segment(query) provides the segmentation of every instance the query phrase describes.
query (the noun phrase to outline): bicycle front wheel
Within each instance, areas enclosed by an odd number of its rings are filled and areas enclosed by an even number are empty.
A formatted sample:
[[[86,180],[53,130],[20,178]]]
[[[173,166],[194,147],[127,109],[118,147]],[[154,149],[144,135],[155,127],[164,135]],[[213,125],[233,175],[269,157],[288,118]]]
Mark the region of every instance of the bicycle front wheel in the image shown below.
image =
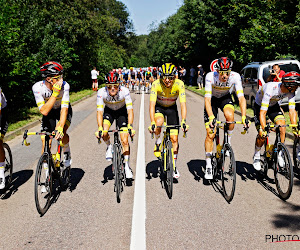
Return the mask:
[[[172,197],[173,191],[173,173],[174,169],[173,160],[172,143],[171,141],[168,141],[166,145],[166,152],[167,150],[166,160],[165,165],[166,163],[166,181],[167,191],[169,199],[173,198]]]
[[[120,168],[121,160],[121,156],[120,154],[118,145],[114,144],[113,147],[113,161],[114,177],[115,179],[114,190],[116,193],[117,202],[120,203],[121,184],[121,172]]]
[[[299,144],[299,138],[297,138],[294,140],[293,149],[293,154],[294,168],[294,172],[300,173],[300,160],[298,158],[298,154],[300,154],[300,151],[297,151],[300,149],[298,149],[300,145]]]
[[[8,144],[4,143],[3,142],[3,146],[5,154],[5,171],[4,169],[5,177],[5,184],[6,188],[10,185],[12,181],[13,167],[13,162],[11,150]]]
[[[52,167],[51,169],[52,160],[49,154],[45,153],[44,152],[42,156],[41,156],[37,165],[35,177],[35,201],[37,210],[41,216],[45,214],[49,207],[52,194]]]
[[[292,192],[293,182],[293,167],[289,152],[288,151],[286,147],[283,143],[279,142],[277,145],[277,159],[275,163],[274,174],[276,186],[279,196],[282,200],[287,200],[290,196]]]
[[[233,151],[230,145],[231,144],[225,143],[223,146],[222,171],[221,171],[223,191],[224,198],[225,198],[227,202],[233,201],[232,200],[234,196],[236,181],[236,164]]]

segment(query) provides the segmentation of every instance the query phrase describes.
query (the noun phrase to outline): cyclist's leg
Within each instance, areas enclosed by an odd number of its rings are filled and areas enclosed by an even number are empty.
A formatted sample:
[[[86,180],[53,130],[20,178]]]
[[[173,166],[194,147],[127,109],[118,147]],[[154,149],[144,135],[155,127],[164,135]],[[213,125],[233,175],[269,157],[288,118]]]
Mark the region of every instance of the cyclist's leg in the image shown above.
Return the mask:
[[[226,121],[231,122],[235,121],[234,120],[234,106],[231,97],[230,93],[229,95],[226,95],[223,99],[222,97],[221,108],[223,111]],[[234,125],[235,124],[231,124],[229,125],[228,134],[228,143],[231,144],[231,138],[233,133]]]
[[[50,133],[54,131],[56,126],[56,120],[59,120],[60,116],[60,109],[54,110],[56,109],[52,109],[48,114],[47,116],[43,116],[42,118],[41,127],[41,131],[44,132],[48,132]],[[41,136],[42,144],[42,150],[41,154],[45,153],[44,152],[45,142],[45,136]],[[52,139],[50,139],[49,142],[49,147],[51,150]]]
[[[155,133],[156,142],[154,143],[157,145],[161,144],[162,140],[161,139],[160,133],[161,135],[161,128],[157,126],[162,126],[164,123],[164,117],[165,115],[164,108],[157,104],[156,103],[155,112],[155,122],[157,127]],[[155,151],[159,150],[158,149],[157,147]]]
[[[5,135],[7,131],[8,126],[7,117],[7,108],[5,108],[1,110],[1,119],[0,138],[0,189],[4,189],[5,187],[5,154],[3,146],[3,140]]]
[[[103,121],[103,140],[106,144],[107,145],[106,154],[106,160],[112,160],[112,145],[110,141],[110,137],[107,131],[108,131],[115,118],[115,111],[107,107],[104,108]]]
[[[271,107],[271,108],[270,112],[269,117],[272,121],[274,123],[277,125],[284,125],[286,124],[284,114],[281,109],[278,103]],[[280,127],[280,138],[282,143],[286,142],[285,141],[286,127]]]

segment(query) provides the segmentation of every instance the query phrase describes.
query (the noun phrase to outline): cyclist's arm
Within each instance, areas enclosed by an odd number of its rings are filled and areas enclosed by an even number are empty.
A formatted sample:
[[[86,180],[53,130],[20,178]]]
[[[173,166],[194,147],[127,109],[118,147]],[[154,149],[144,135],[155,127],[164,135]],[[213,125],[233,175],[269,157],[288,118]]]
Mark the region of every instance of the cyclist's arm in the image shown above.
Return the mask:
[[[127,110],[128,116],[128,124],[134,125],[133,124],[134,118],[134,114],[133,109],[129,109]]]
[[[97,119],[98,127],[103,127],[103,117],[104,109],[103,92],[101,88],[99,91],[98,89],[97,96]]]
[[[294,94],[290,94],[288,105],[289,105],[289,113],[291,124],[297,124],[297,111],[295,110],[296,106],[295,99],[295,94],[293,93]]]
[[[244,96],[241,96],[237,99],[239,99],[239,104],[241,111],[242,116],[246,116],[247,105],[246,104],[246,100]]]
[[[181,115],[182,119],[186,120],[187,112],[186,102],[182,102],[180,103],[181,107]]]
[[[149,110],[151,123],[154,122],[155,122],[155,109],[156,101],[150,101]]]
[[[211,98],[209,97],[205,97],[205,108],[208,116],[210,117],[214,115],[212,110],[211,103]]]
[[[97,119],[98,127],[103,127],[103,111],[97,111]]]
[[[64,128],[66,121],[68,113],[68,108],[62,108],[60,114],[60,119],[56,126],[56,128],[60,127]]]
[[[0,115],[1,115],[2,105],[2,90],[0,87]],[[0,121],[1,119],[1,118],[0,116]]]
[[[132,125],[133,124],[134,116],[132,101],[129,90],[126,88],[125,90],[124,88],[125,101],[128,117],[128,123]]]
[[[259,117],[260,121],[260,124],[263,130],[265,129],[266,125],[266,118],[267,110],[262,110],[261,108]]]
[[[205,84],[205,109],[207,113],[208,116],[210,117],[214,115],[212,109],[211,105],[212,89],[213,75],[211,74],[210,73],[209,77],[206,77]]]
[[[244,96],[242,83],[241,78],[239,74],[235,74],[234,78],[235,80],[235,88],[236,94],[239,100],[239,105],[241,109],[242,116],[246,116],[246,110],[247,106],[246,104],[246,100]]]

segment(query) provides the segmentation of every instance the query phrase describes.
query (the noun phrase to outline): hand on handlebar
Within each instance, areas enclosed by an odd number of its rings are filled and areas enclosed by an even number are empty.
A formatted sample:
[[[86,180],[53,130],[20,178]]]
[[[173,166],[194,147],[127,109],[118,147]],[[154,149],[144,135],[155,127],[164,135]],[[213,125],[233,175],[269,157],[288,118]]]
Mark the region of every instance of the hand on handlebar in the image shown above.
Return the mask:
[[[189,130],[189,126],[186,124],[186,120],[184,119],[182,119],[181,124],[181,128],[183,132],[187,132]]]
[[[55,139],[58,140],[62,139],[64,137],[63,128],[60,126],[56,128],[56,132]]]
[[[150,133],[154,133],[156,129],[156,124],[153,120],[153,122],[151,122],[151,124],[148,128],[148,129]]]
[[[134,136],[136,132],[133,128],[131,124],[127,124],[129,125],[127,126],[129,135],[132,137]]]

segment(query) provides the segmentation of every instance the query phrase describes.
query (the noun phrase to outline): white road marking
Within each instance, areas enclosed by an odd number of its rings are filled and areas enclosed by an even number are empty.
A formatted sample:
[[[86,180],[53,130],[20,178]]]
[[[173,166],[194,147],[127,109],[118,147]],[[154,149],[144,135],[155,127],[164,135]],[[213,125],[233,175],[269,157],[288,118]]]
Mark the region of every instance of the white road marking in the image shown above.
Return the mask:
[[[137,250],[135,249],[141,250],[146,249],[146,233],[145,229],[146,211],[145,183],[145,145],[144,112],[144,92],[142,92],[142,95],[140,109],[139,132],[138,142],[137,159],[136,171],[135,180],[135,185],[134,200],[132,221],[131,240],[130,249],[133,250]]]

